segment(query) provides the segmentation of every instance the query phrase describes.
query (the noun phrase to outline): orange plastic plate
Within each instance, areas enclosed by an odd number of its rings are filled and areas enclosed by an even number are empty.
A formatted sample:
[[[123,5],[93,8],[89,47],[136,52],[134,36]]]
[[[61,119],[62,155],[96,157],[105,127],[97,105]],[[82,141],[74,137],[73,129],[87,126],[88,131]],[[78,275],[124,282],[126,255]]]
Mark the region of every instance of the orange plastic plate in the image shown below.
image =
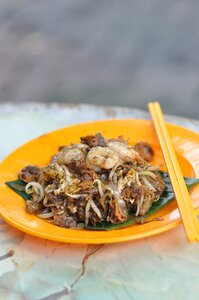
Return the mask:
[[[25,210],[25,203],[22,198],[6,186],[5,182],[16,179],[20,170],[25,166],[29,164],[41,166],[47,165],[50,159],[58,150],[58,146],[79,142],[79,137],[100,132],[106,137],[116,137],[121,134],[124,135],[125,139],[129,138],[129,143],[133,145],[139,141],[147,141],[152,145],[155,151],[154,165],[162,164],[165,170],[164,162],[155,132],[151,122],[146,120],[134,120],[113,120],[101,121],[77,125],[61,129],[47,134],[33,140],[22,146],[9,155],[0,165],[0,213],[3,219],[13,226],[25,232],[38,237],[62,242],[79,243],[93,243],[91,244],[122,242],[150,236],[169,230],[180,224],[180,216],[175,201],[171,203],[154,215],[153,218],[162,217],[163,221],[154,221],[140,225],[134,225],[121,229],[110,231],[91,231],[82,229],[76,230],[63,228],[50,224],[45,221],[27,213]],[[190,177],[199,177],[199,135],[191,131],[181,127],[168,124],[168,128],[174,145],[183,174]],[[192,189],[191,194],[193,202],[195,208],[199,208],[199,185]]]

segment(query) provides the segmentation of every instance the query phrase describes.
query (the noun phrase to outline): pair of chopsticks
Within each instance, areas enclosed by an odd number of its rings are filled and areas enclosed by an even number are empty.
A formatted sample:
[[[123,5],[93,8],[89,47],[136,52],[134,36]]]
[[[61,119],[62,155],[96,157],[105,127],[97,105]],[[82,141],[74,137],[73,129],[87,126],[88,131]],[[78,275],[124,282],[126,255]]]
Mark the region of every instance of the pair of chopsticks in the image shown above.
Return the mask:
[[[196,214],[192,205],[192,201],[189,194],[176,156],[167,128],[159,102],[150,102],[148,105],[149,110],[152,117],[153,122],[160,144],[165,161],[168,171],[169,176],[173,187],[173,189],[178,206],[187,236],[189,242],[199,242],[199,225],[198,220]]]

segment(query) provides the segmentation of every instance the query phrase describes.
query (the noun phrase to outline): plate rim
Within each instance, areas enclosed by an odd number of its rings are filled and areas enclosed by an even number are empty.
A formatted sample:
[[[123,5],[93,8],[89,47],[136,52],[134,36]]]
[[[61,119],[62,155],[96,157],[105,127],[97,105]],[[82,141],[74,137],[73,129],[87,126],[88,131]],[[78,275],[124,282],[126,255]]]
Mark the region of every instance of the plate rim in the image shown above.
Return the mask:
[[[177,219],[172,221],[168,224],[165,224],[141,234],[140,238],[138,233],[134,236],[128,236],[111,237],[107,237],[107,241],[105,238],[101,238],[97,237],[95,240],[91,238],[86,238],[86,241],[83,239],[67,237],[67,233],[65,238],[61,238],[54,236],[50,236],[44,232],[39,232],[28,226],[19,223],[14,220],[7,215],[1,212],[5,209],[3,210],[0,202],[0,216],[8,223],[12,226],[24,232],[37,237],[64,243],[90,244],[112,243],[123,242],[134,240],[159,234],[172,229],[178,226],[181,222],[180,215]],[[43,137],[47,135],[54,134],[59,131],[66,130],[74,127],[78,127],[93,124],[93,123],[98,124],[106,122],[121,122],[129,121],[143,122],[147,124],[152,124],[151,120],[147,119],[134,118],[130,119],[122,118],[118,118],[116,119],[107,119],[87,122],[69,125],[53,130],[29,140],[21,145],[15,149],[7,156],[3,160],[0,164],[0,174],[1,172],[1,168],[7,161],[10,157],[20,149],[31,143],[36,140],[38,140]],[[169,123],[167,121],[167,125],[168,125],[176,129],[180,129],[186,132],[186,131],[194,135],[198,140],[199,145],[199,136],[198,132],[196,132],[185,127],[175,124]],[[127,227],[121,229],[117,229],[117,231],[127,228]],[[0,192],[2,187],[0,185]],[[72,230],[70,229],[64,229],[65,230]],[[1,202],[1,196],[0,199]]]

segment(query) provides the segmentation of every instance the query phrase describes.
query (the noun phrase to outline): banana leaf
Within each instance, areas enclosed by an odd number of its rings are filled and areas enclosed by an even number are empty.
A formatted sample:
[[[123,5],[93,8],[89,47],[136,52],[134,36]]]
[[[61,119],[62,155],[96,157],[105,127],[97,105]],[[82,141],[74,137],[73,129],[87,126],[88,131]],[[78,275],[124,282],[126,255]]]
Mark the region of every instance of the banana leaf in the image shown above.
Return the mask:
[[[138,223],[144,223],[146,219],[164,207],[172,201],[174,200],[174,195],[171,183],[167,172],[159,172],[162,177],[166,187],[164,192],[160,198],[157,202],[153,203],[151,207],[147,213],[144,217],[137,217],[132,213],[129,214],[128,220],[123,223],[117,224],[113,224],[108,222],[104,222],[96,224],[96,226],[89,225],[85,228],[87,229],[94,230],[113,230],[122,228]],[[32,199],[30,195],[26,194],[25,189],[25,185],[27,184],[20,180],[18,180],[14,181],[6,182],[7,185],[18,194],[25,200],[28,200]],[[188,189],[190,189],[194,186],[199,183],[199,179],[198,178],[194,178],[184,177],[185,182]]]
[[[25,191],[25,187],[27,183],[23,182],[25,181],[20,180],[16,180],[14,181],[10,181],[5,183],[9,186],[7,187],[9,187],[18,194],[25,200],[28,201],[26,200],[31,200],[31,195],[27,194]]]

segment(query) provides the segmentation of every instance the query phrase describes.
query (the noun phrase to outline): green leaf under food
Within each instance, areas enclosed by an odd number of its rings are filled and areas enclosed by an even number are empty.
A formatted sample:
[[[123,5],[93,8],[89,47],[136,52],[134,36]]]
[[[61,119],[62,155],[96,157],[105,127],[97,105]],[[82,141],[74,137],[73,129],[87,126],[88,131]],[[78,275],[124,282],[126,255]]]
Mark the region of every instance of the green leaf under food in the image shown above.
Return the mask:
[[[85,228],[89,229],[94,230],[113,230],[123,228],[133,224],[140,223],[144,220],[145,220],[149,217],[154,214],[168,204],[173,200],[174,200],[174,195],[172,186],[170,182],[170,177],[169,179],[168,173],[159,171],[160,175],[161,175],[166,186],[165,191],[157,202],[153,203],[151,207],[147,213],[144,217],[136,216],[133,214],[129,214],[129,216],[128,220],[123,223],[117,224],[113,224],[108,222],[98,223],[95,227],[89,225]],[[188,189],[190,189],[198,183],[199,183],[199,179],[197,178],[192,178],[184,177],[185,182]]]
[[[31,195],[27,194],[25,191],[25,187],[27,183],[23,182],[25,181],[20,180],[16,180],[14,181],[6,182],[7,185],[14,191],[18,194],[25,200],[31,200]]]
[[[150,216],[154,214],[165,206],[173,200],[174,200],[174,195],[171,183],[167,172],[160,172],[160,176],[161,175],[166,186],[165,190],[163,194],[157,202],[153,203],[151,207],[147,213],[144,217],[136,216],[132,214],[130,214],[128,219],[126,222],[118,224],[114,224],[107,222],[98,223],[96,226],[87,225],[86,229],[95,230],[113,230],[122,228],[138,223],[142,223],[142,221],[147,219]],[[15,180],[17,181],[6,182],[7,185],[18,194],[25,200],[29,200],[31,199],[31,195],[26,194],[25,189],[26,183],[20,180]],[[197,178],[192,178],[184,177],[185,182],[188,189],[192,188],[194,186],[198,183],[199,183],[199,179]]]

